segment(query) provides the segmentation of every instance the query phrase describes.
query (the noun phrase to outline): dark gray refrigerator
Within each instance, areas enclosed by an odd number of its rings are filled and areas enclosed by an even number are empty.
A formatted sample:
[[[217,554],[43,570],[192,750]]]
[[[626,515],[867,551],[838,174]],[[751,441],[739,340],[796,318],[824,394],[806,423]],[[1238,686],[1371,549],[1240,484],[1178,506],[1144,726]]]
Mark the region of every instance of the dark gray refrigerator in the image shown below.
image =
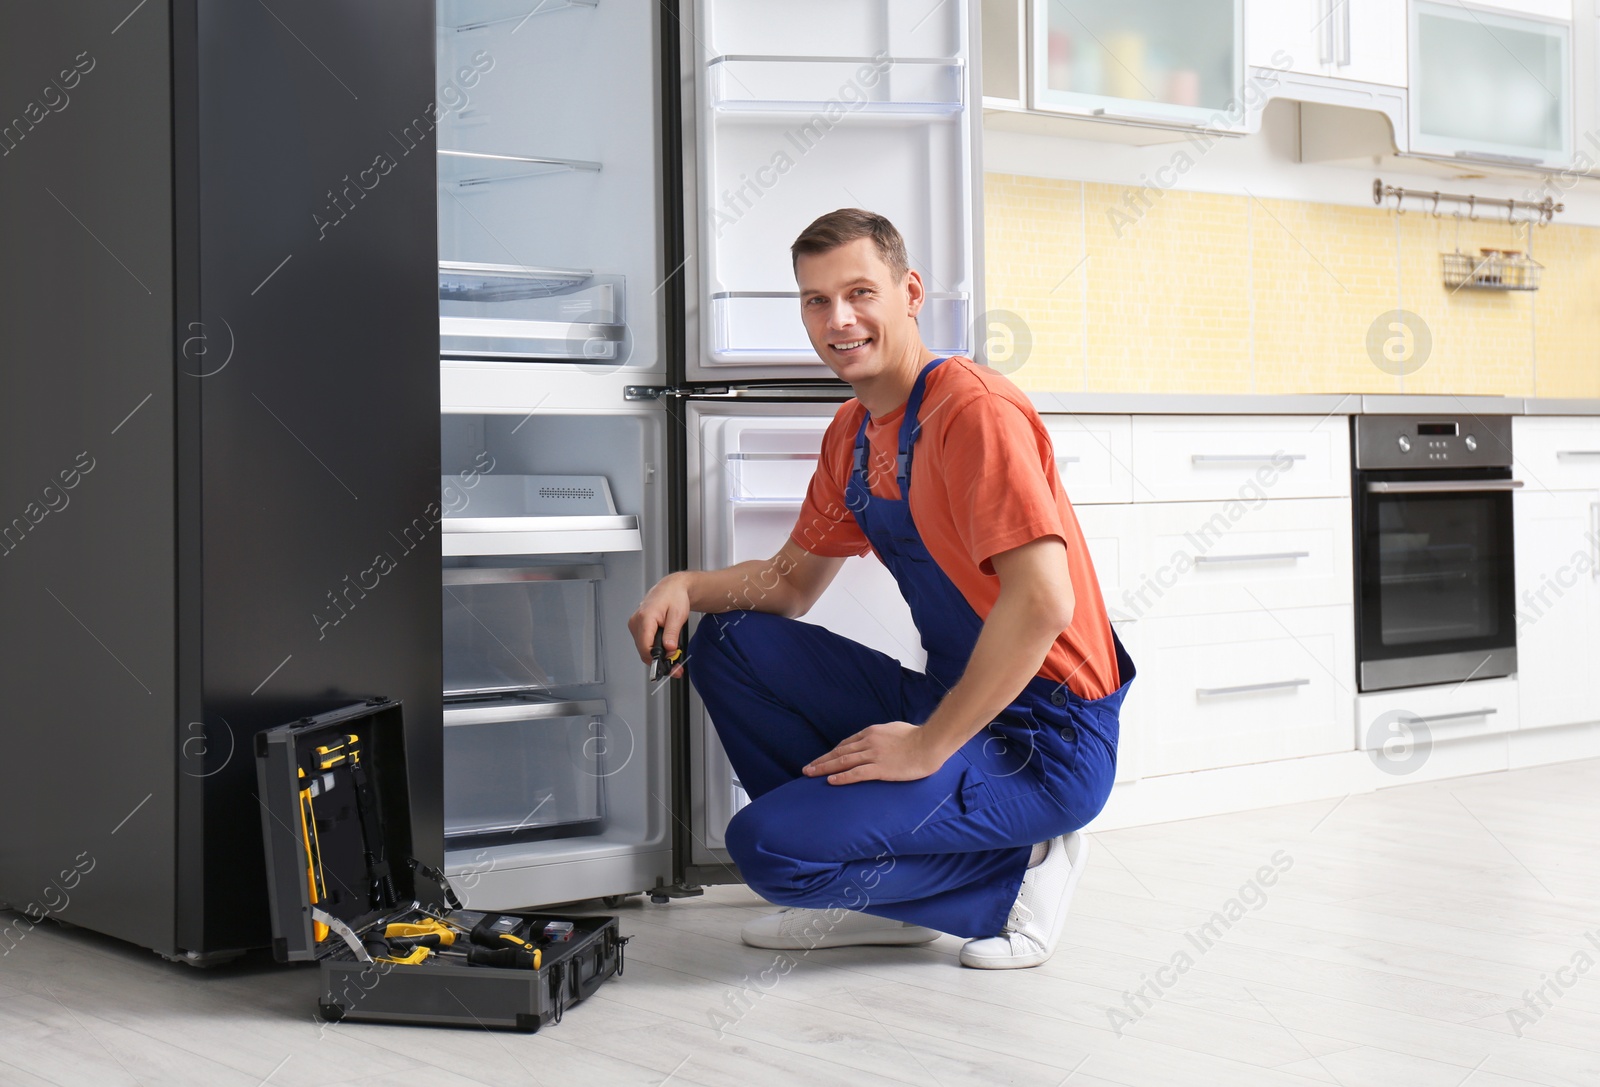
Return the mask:
[[[0,14],[0,243],[0,687],[7,709],[0,727],[0,899],[5,949],[25,942],[34,924],[56,918],[198,963],[270,942],[253,745],[259,730],[377,695],[403,700],[419,859],[441,863],[441,646],[433,0],[87,0],[6,6]]]

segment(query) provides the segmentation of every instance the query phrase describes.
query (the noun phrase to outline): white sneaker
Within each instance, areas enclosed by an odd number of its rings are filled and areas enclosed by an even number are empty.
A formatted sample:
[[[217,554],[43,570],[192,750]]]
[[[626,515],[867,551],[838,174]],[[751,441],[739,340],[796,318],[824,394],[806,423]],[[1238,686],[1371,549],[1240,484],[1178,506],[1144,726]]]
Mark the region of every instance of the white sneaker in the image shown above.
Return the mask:
[[[741,929],[741,938],[745,944],[761,948],[786,950],[859,945],[909,945],[926,943],[943,935],[936,930],[856,911],[832,910],[786,907],[747,922]]]
[[[1000,936],[969,940],[959,952],[959,961],[964,966],[988,969],[1010,969],[1038,966],[1050,958],[1059,939],[1073,891],[1084,869],[1088,852],[1088,840],[1081,833],[1072,832],[1050,841],[1046,858],[1026,872],[1016,901]]]

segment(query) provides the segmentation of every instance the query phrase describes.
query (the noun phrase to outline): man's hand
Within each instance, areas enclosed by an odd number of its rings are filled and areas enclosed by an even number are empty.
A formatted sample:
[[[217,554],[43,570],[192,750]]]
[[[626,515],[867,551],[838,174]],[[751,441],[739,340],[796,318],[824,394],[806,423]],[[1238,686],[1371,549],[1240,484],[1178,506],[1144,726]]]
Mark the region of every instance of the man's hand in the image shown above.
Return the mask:
[[[681,647],[678,642],[691,610],[691,599],[688,583],[690,575],[681,572],[667,575],[649,591],[629,620],[629,626],[642,662],[650,663],[654,639],[658,629],[662,631],[664,648],[669,656]],[[672,678],[682,678],[683,668],[680,663],[671,673]]]
[[[804,767],[804,774],[814,777],[826,774],[829,784],[846,784],[867,780],[917,780],[931,775],[941,767],[948,757],[948,752],[937,751],[922,727],[901,721],[873,725],[843,740],[831,751]]]

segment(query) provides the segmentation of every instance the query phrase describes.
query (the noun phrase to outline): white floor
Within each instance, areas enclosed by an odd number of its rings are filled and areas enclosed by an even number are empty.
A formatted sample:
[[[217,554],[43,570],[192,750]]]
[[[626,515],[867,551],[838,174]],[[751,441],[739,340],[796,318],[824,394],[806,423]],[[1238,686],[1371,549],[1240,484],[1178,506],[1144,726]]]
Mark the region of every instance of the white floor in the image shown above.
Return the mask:
[[[903,1083],[927,1087],[1005,1083],[1057,1087],[1308,1084],[1384,1087],[1594,1087],[1600,1076],[1600,760],[1382,790],[1345,799],[1099,834],[1058,954],[1038,970],[988,972],[959,968],[953,936],[921,948],[863,948],[797,953],[793,965],[737,941],[738,924],[768,907],[742,887],[724,887],[661,907],[635,898],[619,909],[628,944],[625,973],[538,1035],[316,1023],[314,970],[259,962],[203,973],[86,932],[43,925],[0,962],[0,1085],[274,1085],[665,1084],[725,1085]],[[1198,930],[1231,903],[1237,923]]]

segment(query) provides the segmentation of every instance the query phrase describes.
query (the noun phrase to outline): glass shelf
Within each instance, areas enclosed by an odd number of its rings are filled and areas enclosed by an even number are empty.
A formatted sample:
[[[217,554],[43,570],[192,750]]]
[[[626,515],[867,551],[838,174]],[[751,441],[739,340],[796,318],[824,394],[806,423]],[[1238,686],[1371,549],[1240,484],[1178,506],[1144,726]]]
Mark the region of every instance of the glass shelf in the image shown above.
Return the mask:
[[[577,8],[595,8],[598,0],[438,0],[436,22],[437,26],[461,33],[479,30],[505,23],[516,25],[532,17]]]
[[[830,109],[841,115],[857,112],[953,113],[964,108],[964,64],[960,60],[925,58],[730,56],[714,57],[707,65],[707,77],[712,107],[727,110],[821,113],[826,117]]]
[[[578,171],[598,172],[602,165],[597,162],[546,157],[441,149],[437,153],[437,178],[439,183],[465,187]]]
[[[732,364],[751,359],[814,364],[819,360],[806,335],[800,316],[799,292],[731,291],[711,294],[713,333],[718,354]],[[929,293],[919,316],[920,335],[930,349],[940,354],[969,356],[969,296],[964,293]]]

